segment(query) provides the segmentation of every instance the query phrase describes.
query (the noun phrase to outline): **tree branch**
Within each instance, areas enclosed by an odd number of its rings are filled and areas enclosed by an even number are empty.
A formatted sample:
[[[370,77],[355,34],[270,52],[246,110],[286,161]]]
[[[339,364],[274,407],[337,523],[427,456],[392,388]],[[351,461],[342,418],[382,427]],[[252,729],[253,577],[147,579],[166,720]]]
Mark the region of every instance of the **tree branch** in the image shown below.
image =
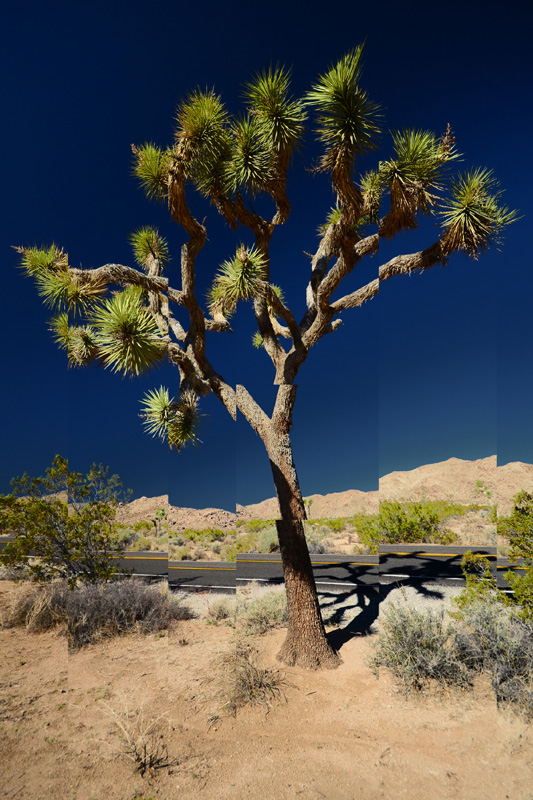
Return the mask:
[[[442,242],[438,241],[424,250],[411,254],[397,256],[379,268],[379,282],[384,281],[396,275],[408,274],[416,270],[422,271],[440,263],[445,265],[447,262],[447,258],[441,243]]]
[[[266,413],[262,410],[258,403],[251,396],[243,385],[238,384],[236,387],[236,404],[238,409],[243,415],[256,433],[264,440],[270,420]]]

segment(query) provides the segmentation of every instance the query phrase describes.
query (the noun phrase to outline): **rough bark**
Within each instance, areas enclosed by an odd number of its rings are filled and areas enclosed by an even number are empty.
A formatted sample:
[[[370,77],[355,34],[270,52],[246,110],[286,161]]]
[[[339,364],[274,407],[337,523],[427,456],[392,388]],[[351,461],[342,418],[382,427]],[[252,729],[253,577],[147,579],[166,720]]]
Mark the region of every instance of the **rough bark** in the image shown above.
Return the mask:
[[[341,659],[328,642],[322,621],[314,578],[304,530],[305,509],[293,457],[289,433],[292,422],[292,413],[297,387],[285,385],[280,387],[271,423],[265,432],[264,440],[268,453],[282,518],[276,522],[281,554],[287,599],[288,619],[288,633],[277,658],[289,666],[297,665],[310,669],[335,668],[341,663]]]

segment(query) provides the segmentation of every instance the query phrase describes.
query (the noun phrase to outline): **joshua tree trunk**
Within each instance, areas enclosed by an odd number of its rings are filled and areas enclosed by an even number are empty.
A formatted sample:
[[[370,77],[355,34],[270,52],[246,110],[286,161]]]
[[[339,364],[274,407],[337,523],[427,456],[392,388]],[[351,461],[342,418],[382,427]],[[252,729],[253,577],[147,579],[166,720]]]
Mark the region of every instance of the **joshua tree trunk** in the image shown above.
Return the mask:
[[[276,522],[282,560],[287,599],[288,617],[288,634],[277,658],[289,665],[298,665],[313,669],[336,667],[342,662],[327,640],[318,602],[317,592],[304,530],[305,508],[294,463],[289,433],[292,422],[292,409],[297,387],[285,386],[280,388],[275,412],[265,440],[281,512],[281,519]]]

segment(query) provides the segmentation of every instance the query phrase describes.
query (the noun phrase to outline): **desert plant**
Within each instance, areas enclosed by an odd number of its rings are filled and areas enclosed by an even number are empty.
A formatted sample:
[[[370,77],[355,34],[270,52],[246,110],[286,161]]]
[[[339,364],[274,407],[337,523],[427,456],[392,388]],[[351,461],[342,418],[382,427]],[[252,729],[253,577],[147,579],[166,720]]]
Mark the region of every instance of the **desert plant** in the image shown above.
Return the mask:
[[[192,613],[180,596],[173,595],[157,586],[150,586],[134,579],[100,585],[88,584],[71,590],[65,581],[57,581],[43,585],[36,584],[24,585],[15,592],[8,607],[2,612],[2,627],[24,626],[30,631],[37,632],[60,626],[64,628],[68,636],[70,650],[76,650],[99,639],[123,634],[134,630],[143,633],[157,632],[168,629],[175,621],[191,618]]]
[[[461,618],[463,609],[474,603],[503,600],[503,596],[497,589],[496,579],[491,570],[490,560],[482,554],[474,553],[469,550],[462,557],[461,565],[466,585],[458,597],[454,598],[454,603],[458,610],[452,614],[457,618]]]
[[[454,649],[458,659],[469,669],[489,674],[498,704],[511,704],[514,710],[533,720],[533,625],[529,622],[516,618],[505,603],[485,598],[471,603],[462,610],[461,621],[454,634]]]
[[[456,658],[450,643],[453,633],[452,627],[445,622],[444,611],[436,612],[428,611],[424,613],[405,604],[391,604],[380,618],[380,634],[376,649],[371,660],[371,665],[376,672],[381,667],[387,667],[400,682],[406,692],[425,688],[432,679],[443,684],[455,684],[466,686],[470,682],[468,669]]]
[[[513,499],[514,505],[511,514],[498,520],[497,533],[509,540],[509,560],[520,563],[522,574],[509,570],[505,576],[514,594],[508,597],[508,602],[513,603],[517,606],[517,612],[523,619],[533,621],[533,494],[521,490]]]
[[[268,526],[270,527],[263,528],[259,534],[257,541],[257,552],[262,553],[272,553],[279,552],[279,541],[275,526]]]
[[[32,633],[43,632],[66,624],[69,593],[68,587],[64,581],[55,581],[45,585],[25,582],[15,587],[9,595],[7,604],[0,612],[0,623],[3,628],[24,627]]]
[[[130,710],[124,701],[123,708],[119,713],[109,705],[105,704],[106,711],[116,727],[121,743],[119,752],[131,761],[135,767],[135,771],[140,773],[141,777],[147,776],[151,778],[157,769],[169,768],[178,764],[178,760],[169,756],[167,745],[162,731],[171,727],[165,714],[155,718],[147,713],[144,706]]]
[[[354,524],[362,542],[368,546],[371,552],[377,552],[381,543],[416,543],[420,542],[446,544],[452,543],[456,538],[455,534],[445,528],[443,523],[446,518],[457,512],[457,506],[446,504],[439,505],[433,502],[410,502],[382,501],[380,506],[378,515],[357,515],[354,519]]]
[[[218,598],[209,602],[207,608],[206,617],[209,622],[217,623],[222,622],[229,622],[230,620],[234,620],[236,611],[235,606],[235,602],[233,599],[225,598]]]
[[[238,709],[244,706],[257,704],[270,706],[273,701],[285,699],[284,688],[290,684],[280,671],[259,667],[257,663],[258,651],[250,645],[238,640],[233,649],[219,659],[220,670],[222,675],[221,680],[220,696],[223,702],[222,708],[235,716]]]
[[[240,631],[249,634],[263,634],[274,628],[286,626],[287,622],[287,604],[285,595],[282,591],[270,590],[250,599],[242,597],[238,598],[237,611],[237,626]]]
[[[444,685],[455,685],[464,688],[472,685],[476,674],[483,673],[489,676],[498,703],[511,704],[513,709],[529,718],[533,718],[533,628],[530,623],[515,619],[503,603],[485,596],[472,601],[464,606],[454,623],[445,622],[444,612],[420,611],[405,604],[393,604],[384,612],[383,626],[370,664],[376,672],[382,666],[389,669],[407,692],[426,688],[432,681]]]
[[[0,556],[0,563],[8,567],[26,565],[29,572],[38,580],[50,580],[57,577],[66,578],[72,588],[78,581],[94,583],[106,581],[113,577],[116,567],[112,559],[122,556],[125,544],[117,535],[117,527],[114,521],[117,504],[123,493],[119,476],[109,476],[109,469],[94,463],[86,476],[69,471],[68,461],[57,454],[44,477],[33,478],[26,474],[11,481],[14,494],[0,497],[0,527],[15,536],[15,542],[6,545]]]
[[[285,663],[316,667],[335,667],[341,662],[325,635],[303,525],[306,515],[290,440],[299,371],[318,341],[339,329],[342,314],[376,297],[382,282],[444,263],[460,251],[476,259],[496,243],[517,214],[502,205],[500,189],[490,169],[474,168],[453,176],[452,169],[459,157],[450,127],[440,136],[428,131],[403,129],[392,133],[387,154],[362,174],[354,174],[360,160],[378,148],[382,114],[362,86],[362,44],[347,53],[321,75],[301,100],[291,96],[290,72],[281,66],[255,75],[244,87],[245,116],[232,118],[215,90],[195,90],[179,104],[172,146],[161,148],[149,142],[133,147],[134,173],[149,198],[167,202],[171,216],[185,232],[181,252],[181,282],[176,289],[164,274],[170,261],[167,243],[154,228],[141,228],[132,235],[133,256],[140,269],[111,262],[92,270],[70,267],[67,254],[58,247],[17,247],[25,274],[35,279],[39,295],[57,312],[51,324],[55,340],[66,352],[71,366],[85,366],[94,361],[124,374],[140,375],[167,358],[180,372],[177,394],[162,386],[147,393],[142,401],[142,416],[147,433],[165,440],[175,451],[199,442],[200,398],[212,392],[235,420],[238,410],[264,443],[280,506],[278,530],[289,609],[288,632],[280,654]],[[313,171],[327,175],[336,205],[327,213],[304,281],[306,310],[299,322],[270,277],[276,265],[270,241],[291,214],[286,182],[294,151],[302,142],[307,115],[315,116],[312,125],[321,151]],[[277,396],[268,414],[242,384],[226,380],[210,361],[208,335],[229,333],[231,316],[248,303],[252,305],[258,330],[255,340],[271,361]],[[209,233],[188,201],[187,187],[197,190],[244,239],[233,252],[223,254],[205,304],[196,292],[196,269]],[[342,287],[356,267],[379,252],[380,243],[417,227],[422,217],[434,215],[440,228],[424,250],[394,255],[379,266],[374,280],[343,295]],[[266,219],[263,200],[273,202],[273,214]],[[259,206],[254,199],[264,194]]]

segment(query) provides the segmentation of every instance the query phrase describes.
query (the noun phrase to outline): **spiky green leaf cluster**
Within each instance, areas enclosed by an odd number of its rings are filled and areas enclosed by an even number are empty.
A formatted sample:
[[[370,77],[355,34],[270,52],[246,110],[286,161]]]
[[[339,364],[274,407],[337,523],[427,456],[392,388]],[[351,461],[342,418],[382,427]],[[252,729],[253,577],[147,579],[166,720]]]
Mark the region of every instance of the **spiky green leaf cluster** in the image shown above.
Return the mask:
[[[68,312],[63,312],[53,317],[49,322],[49,329],[52,333],[54,341],[61,350],[68,350],[70,344],[71,332],[69,325]]]
[[[319,163],[319,169],[323,171],[333,171],[341,162],[348,167],[352,167],[355,156],[375,148],[377,135],[380,129],[378,125],[379,115],[379,106],[368,99],[367,93],[360,87],[362,45],[344,56],[340,61],[321,77],[306,96],[305,103],[316,109],[318,125],[316,129],[319,140],[325,144],[325,152]]]
[[[169,254],[167,241],[161,236],[156,228],[148,226],[140,228],[131,234],[129,240],[133,248],[134,256],[136,263],[142,268],[148,271],[150,266],[150,262],[154,259],[161,261],[164,265],[169,259]]]
[[[234,122],[232,129],[232,156],[226,167],[227,183],[231,191],[249,191],[253,194],[273,178],[272,152],[262,135],[260,126],[256,117],[248,116]]]
[[[369,222],[378,223],[381,198],[383,193],[383,189],[382,182],[380,178],[379,171],[371,170],[362,175],[359,185],[363,199],[365,215]]]
[[[262,348],[264,343],[263,338],[259,331],[256,331],[252,336],[252,346],[256,349],[260,349]]]
[[[168,186],[168,173],[171,155],[171,151],[162,149],[152,143],[144,143],[142,146],[133,148],[134,158],[133,174],[139,179],[141,185],[149,199],[162,199],[167,196]]]
[[[106,290],[106,283],[91,276],[85,277],[81,274],[73,277],[67,270],[41,271],[35,274],[35,278],[38,294],[42,297],[45,304],[50,308],[65,309],[74,314],[89,312],[97,303]]]
[[[247,300],[260,295],[263,291],[266,278],[266,263],[262,254],[254,247],[247,249],[242,245],[233,259],[225,261],[221,266],[209,295],[209,305],[212,313],[219,312],[226,316],[235,312],[238,300]]]
[[[500,204],[501,192],[492,171],[482,168],[477,168],[458,176],[451,186],[450,197],[442,201],[440,214],[444,231],[441,241],[447,253],[461,250],[476,259],[490,247],[499,244],[501,231],[507,226],[518,219],[517,213]]]
[[[391,201],[390,212],[387,219],[387,230],[383,231],[384,235],[394,235],[400,230],[415,228],[417,224],[417,215],[419,211],[427,214],[437,201],[437,193],[441,188],[441,180],[449,162],[459,157],[452,142],[444,146],[444,139],[438,138],[431,131],[411,130],[404,130],[391,133],[395,152],[395,158],[380,163],[379,178],[383,187],[389,190]]]
[[[176,148],[178,154],[184,165],[186,175],[205,196],[225,190],[226,166],[231,154],[231,144],[228,126],[228,115],[220,97],[211,90],[203,92],[198,90],[191,94],[179,106],[177,112]]]
[[[35,277],[42,273],[58,271],[65,272],[68,268],[68,255],[54,244],[47,248],[43,247],[14,248],[21,254],[21,259],[20,266],[28,276]]]
[[[61,350],[67,350],[69,366],[85,366],[91,362],[98,354],[98,348],[94,329],[89,326],[70,326],[67,312],[62,312],[50,320],[50,329],[52,332],[54,340]]]
[[[276,152],[285,151],[290,152],[302,137],[306,115],[302,101],[291,99],[290,92],[290,72],[282,67],[271,68],[255,75],[253,80],[245,85],[244,99],[249,103],[251,115],[255,118],[259,132],[266,146]]]
[[[187,444],[197,444],[199,441],[197,433],[201,416],[198,411],[198,399],[192,391],[183,391],[178,401],[171,398],[169,390],[162,386],[158,389],[148,391],[140,403],[145,407],[140,416],[144,421],[145,430],[152,436],[168,441],[169,447],[180,451]]]
[[[121,371],[125,374],[137,375],[154,366],[163,359],[166,349],[153,318],[146,308],[142,306],[141,294],[136,287],[131,287],[109,299],[92,314],[91,321],[95,331],[95,337],[99,355],[105,366],[110,367],[114,372]]]
[[[86,366],[99,356],[99,348],[96,333],[92,326],[81,326],[70,328],[70,338],[68,352],[69,366],[80,367]]]

